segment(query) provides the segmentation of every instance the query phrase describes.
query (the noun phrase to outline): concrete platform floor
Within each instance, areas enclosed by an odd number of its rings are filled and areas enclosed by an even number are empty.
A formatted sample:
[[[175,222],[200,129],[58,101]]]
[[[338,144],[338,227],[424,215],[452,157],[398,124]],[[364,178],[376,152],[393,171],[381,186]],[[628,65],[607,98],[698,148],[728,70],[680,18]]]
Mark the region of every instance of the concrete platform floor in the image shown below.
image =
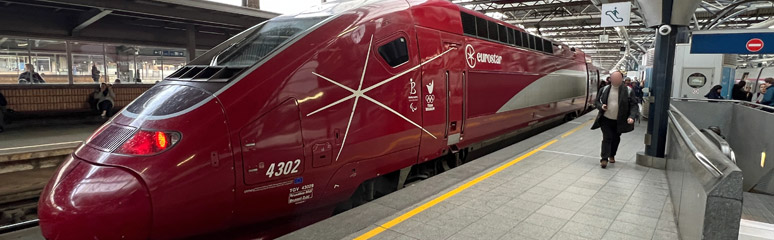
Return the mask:
[[[82,141],[88,138],[101,125],[97,124],[76,124],[74,125],[61,125],[42,127],[35,127],[20,129],[19,128],[9,129],[1,133],[0,134],[0,150],[6,149],[10,149],[47,144],[63,143],[67,142]]]
[[[282,239],[553,239],[678,239],[665,173],[661,170],[637,166],[634,161],[637,151],[644,149],[643,140],[646,124],[638,125],[634,132],[623,135],[616,162],[604,170],[599,167],[600,130],[589,130],[593,112],[580,118],[485,156],[474,161],[361,206],[282,237]]]

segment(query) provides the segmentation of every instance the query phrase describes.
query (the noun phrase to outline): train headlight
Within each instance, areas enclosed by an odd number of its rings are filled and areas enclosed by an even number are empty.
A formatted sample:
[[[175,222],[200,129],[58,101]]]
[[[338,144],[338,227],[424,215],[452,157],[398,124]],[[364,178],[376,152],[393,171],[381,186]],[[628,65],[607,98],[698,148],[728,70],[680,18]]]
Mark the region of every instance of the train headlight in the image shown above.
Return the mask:
[[[121,147],[115,152],[120,154],[139,155],[149,155],[161,152],[174,146],[180,140],[181,136],[179,133],[167,131],[155,131],[139,130],[134,135],[121,145]]]

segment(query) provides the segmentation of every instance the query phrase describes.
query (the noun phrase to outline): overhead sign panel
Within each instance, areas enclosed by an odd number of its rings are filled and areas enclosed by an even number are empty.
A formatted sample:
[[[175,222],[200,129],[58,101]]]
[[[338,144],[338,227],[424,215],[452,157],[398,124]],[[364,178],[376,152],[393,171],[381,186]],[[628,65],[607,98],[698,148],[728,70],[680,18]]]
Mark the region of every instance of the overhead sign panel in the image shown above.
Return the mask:
[[[755,31],[745,30],[738,31],[736,30],[716,31],[700,32],[694,32],[691,42],[691,53],[698,54],[769,54],[774,53],[774,31],[762,29],[756,29]]]
[[[602,5],[601,14],[601,26],[604,27],[627,26],[630,25],[631,2],[628,1],[626,2],[610,3]]]

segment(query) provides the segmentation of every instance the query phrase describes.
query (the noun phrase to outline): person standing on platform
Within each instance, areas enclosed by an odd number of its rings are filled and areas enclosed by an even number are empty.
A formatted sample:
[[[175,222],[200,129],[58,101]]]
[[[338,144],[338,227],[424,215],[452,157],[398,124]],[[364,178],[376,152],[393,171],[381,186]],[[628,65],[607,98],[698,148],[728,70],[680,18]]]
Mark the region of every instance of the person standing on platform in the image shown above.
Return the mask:
[[[765,84],[760,84],[759,87],[759,92],[755,94],[755,103],[756,103],[760,104],[763,99],[764,96],[767,91],[767,85]]]
[[[774,106],[774,88],[774,78],[766,78],[765,80],[766,90],[763,99],[761,100],[761,104],[769,106]]]
[[[93,63],[91,70],[91,76],[93,80],[95,83],[99,82],[100,77],[100,73],[101,73],[96,66],[96,63]]]
[[[621,134],[633,131],[634,127],[634,120],[637,116],[638,112],[638,106],[632,89],[627,86],[623,85],[623,74],[617,70],[610,75],[610,85],[604,87],[595,102],[595,105],[599,112],[592,127],[592,129],[601,128],[603,135],[600,164],[602,168],[606,168],[609,163],[614,163],[620,140]]]
[[[725,99],[721,96],[722,86],[720,85],[716,85],[712,87],[712,88],[705,96],[706,98],[711,99]]]
[[[746,85],[746,81],[740,81],[739,83],[735,84],[732,90],[732,99],[735,100],[746,101],[750,101],[750,100],[752,96],[749,91],[749,90]]]

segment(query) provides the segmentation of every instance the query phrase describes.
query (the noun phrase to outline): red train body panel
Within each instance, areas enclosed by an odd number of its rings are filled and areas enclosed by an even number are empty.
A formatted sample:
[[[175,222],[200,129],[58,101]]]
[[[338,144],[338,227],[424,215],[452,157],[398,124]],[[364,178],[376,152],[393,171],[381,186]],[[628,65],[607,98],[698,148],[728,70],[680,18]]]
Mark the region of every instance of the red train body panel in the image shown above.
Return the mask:
[[[39,210],[41,228],[46,239],[180,238],[251,224],[270,225],[279,218],[290,218],[321,209],[330,209],[349,198],[364,181],[438,158],[480,142],[561,115],[588,110],[595,92],[598,75],[583,53],[554,42],[552,51],[538,51],[464,34],[461,12],[510,28],[512,34],[519,29],[442,0],[391,0],[325,4],[315,11],[273,19],[225,42],[145,93],[93,134],[61,168],[40,197]]]

